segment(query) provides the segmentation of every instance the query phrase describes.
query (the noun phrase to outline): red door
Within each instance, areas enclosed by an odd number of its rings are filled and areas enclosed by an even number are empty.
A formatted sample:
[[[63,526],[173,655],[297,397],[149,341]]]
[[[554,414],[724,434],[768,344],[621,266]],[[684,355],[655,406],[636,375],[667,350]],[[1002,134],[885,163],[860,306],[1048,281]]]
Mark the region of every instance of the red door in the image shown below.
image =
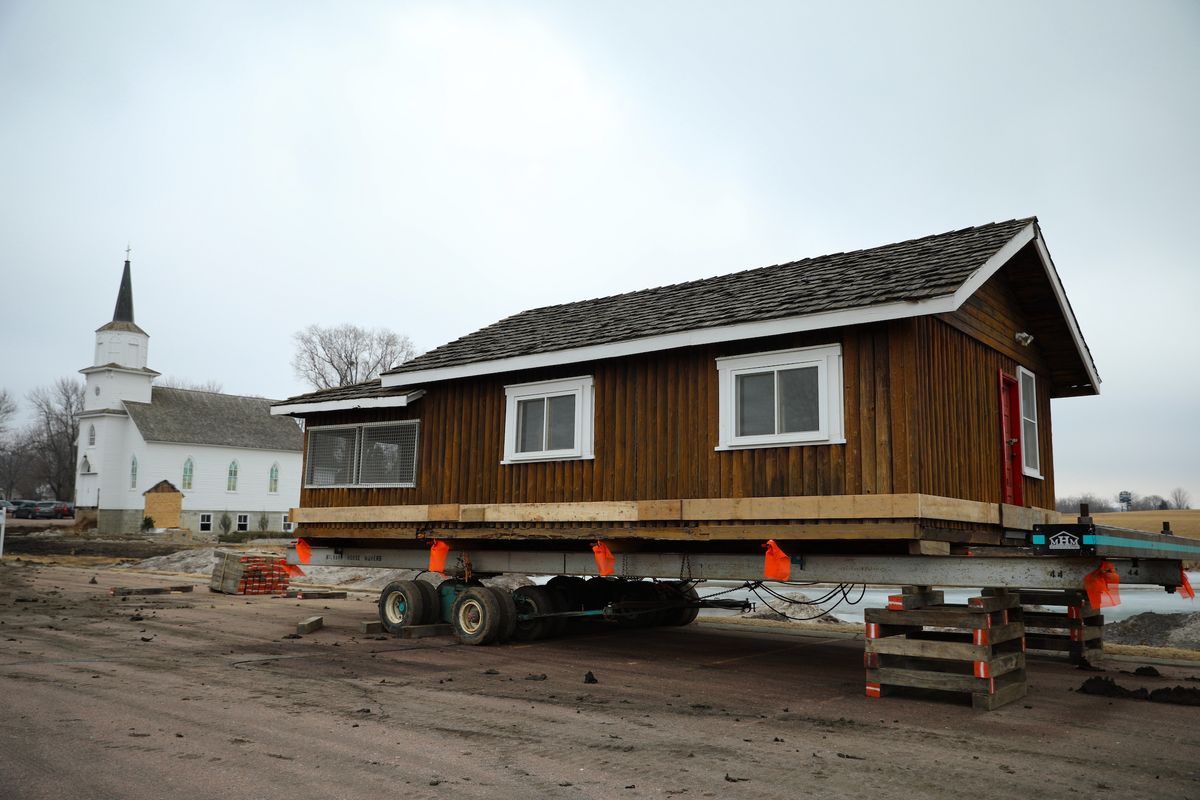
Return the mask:
[[[1000,403],[1002,467],[1001,471],[1002,485],[1002,502],[1014,505],[1023,505],[1021,457],[1019,398],[1016,379],[1002,371],[999,376],[1000,380]]]

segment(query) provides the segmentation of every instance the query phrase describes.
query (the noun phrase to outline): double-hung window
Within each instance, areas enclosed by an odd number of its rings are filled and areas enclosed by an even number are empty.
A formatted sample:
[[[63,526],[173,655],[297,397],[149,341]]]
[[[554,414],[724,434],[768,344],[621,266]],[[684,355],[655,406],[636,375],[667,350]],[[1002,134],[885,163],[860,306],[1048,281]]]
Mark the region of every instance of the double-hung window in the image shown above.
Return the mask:
[[[249,530],[249,514],[237,514],[236,521],[236,530],[239,532],[245,532]]]
[[[416,419],[396,422],[359,425],[310,427],[308,431],[308,448],[305,481],[307,487],[367,486],[413,488],[415,483],[419,423]]]
[[[199,516],[199,528],[200,532],[212,532],[212,513],[201,513]]]
[[[592,376],[506,386],[506,401],[504,463],[554,460],[589,459],[594,457],[593,414],[594,389]]]
[[[1036,378],[1032,372],[1018,366],[1019,403],[1021,416],[1021,444],[1024,475],[1041,479],[1038,433]]]
[[[842,362],[840,345],[823,346],[730,357],[717,359],[719,382],[719,433],[718,450],[792,445],[844,443],[843,415]]]

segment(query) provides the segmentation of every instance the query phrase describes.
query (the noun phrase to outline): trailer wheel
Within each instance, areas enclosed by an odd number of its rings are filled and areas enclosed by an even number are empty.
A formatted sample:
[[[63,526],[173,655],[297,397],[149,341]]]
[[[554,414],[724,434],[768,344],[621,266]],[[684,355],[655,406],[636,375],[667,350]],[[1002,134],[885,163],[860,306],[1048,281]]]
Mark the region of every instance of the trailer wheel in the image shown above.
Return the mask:
[[[617,593],[618,587],[624,582],[619,580],[600,577],[592,577],[585,582],[583,598],[583,605],[585,610],[600,610],[612,602]]]
[[[698,603],[699,597],[695,587],[680,583],[666,583],[659,586],[664,587],[669,597],[673,600],[678,600],[688,604]],[[666,620],[663,624],[674,626],[684,626],[693,623],[698,615],[699,608],[695,606],[686,606],[670,609]]]
[[[526,614],[543,614],[556,613],[561,610],[555,594],[544,586],[524,586],[513,591],[512,596],[519,613]],[[515,637],[520,641],[532,641],[547,638],[558,630],[557,620],[549,619],[539,619],[535,620],[517,620]]]
[[[495,643],[503,643],[509,641],[515,636],[517,625],[517,617],[518,611],[516,603],[511,592],[501,588],[492,588],[499,601],[503,614],[502,622]]]
[[[440,592],[437,586],[430,582],[418,579],[414,581],[422,593],[425,604],[425,624],[436,624],[443,622],[442,605]]]
[[[388,584],[381,592],[378,603],[379,617],[384,629],[394,635],[399,633],[402,628],[425,623],[427,611],[424,591],[413,581],[395,581]]]
[[[586,591],[587,581],[579,576],[564,576],[560,575],[552,578],[546,583],[546,587],[557,593],[563,601],[564,610],[573,611],[582,610]]]
[[[663,600],[655,584],[643,581],[630,581],[624,585],[618,593],[617,600],[642,603],[651,603]],[[636,613],[625,613],[617,617],[617,621],[620,626],[630,628],[638,628],[651,627],[663,624],[663,611],[657,608],[640,610]]]
[[[455,601],[451,616],[451,622],[455,635],[463,644],[474,645],[484,645],[495,641],[503,623],[504,611],[498,594],[491,588],[483,586],[471,586],[464,590]]]

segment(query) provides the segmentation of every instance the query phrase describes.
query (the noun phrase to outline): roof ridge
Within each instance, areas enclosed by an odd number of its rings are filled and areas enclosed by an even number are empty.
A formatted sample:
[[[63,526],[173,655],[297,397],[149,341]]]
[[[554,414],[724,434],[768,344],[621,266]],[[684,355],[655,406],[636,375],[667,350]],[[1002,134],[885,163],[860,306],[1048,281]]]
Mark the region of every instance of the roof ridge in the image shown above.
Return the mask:
[[[207,394],[225,397],[242,399],[263,400],[270,402],[276,402],[273,399],[258,395],[248,395],[238,394],[201,389],[169,386],[161,385],[163,386],[152,386],[152,389],[195,393],[200,394]]]

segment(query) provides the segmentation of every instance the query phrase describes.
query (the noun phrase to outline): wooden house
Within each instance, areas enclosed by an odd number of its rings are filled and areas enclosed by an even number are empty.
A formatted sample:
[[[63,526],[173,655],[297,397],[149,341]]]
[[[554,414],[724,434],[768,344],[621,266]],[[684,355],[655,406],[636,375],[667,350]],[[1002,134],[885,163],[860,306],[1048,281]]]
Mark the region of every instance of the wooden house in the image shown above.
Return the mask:
[[[764,539],[801,540],[817,550],[948,553],[951,545],[1003,544],[1055,514],[1051,399],[1098,394],[1099,377],[1036,221],[1028,217],[847,253],[841,253],[620,295],[535,309],[511,316],[396,367],[371,382],[293,397],[274,406],[273,413],[304,417],[306,433],[302,506],[291,514],[305,539],[378,538],[399,546],[434,537],[474,543],[555,541],[580,548],[598,537],[636,548],[757,548]]]

